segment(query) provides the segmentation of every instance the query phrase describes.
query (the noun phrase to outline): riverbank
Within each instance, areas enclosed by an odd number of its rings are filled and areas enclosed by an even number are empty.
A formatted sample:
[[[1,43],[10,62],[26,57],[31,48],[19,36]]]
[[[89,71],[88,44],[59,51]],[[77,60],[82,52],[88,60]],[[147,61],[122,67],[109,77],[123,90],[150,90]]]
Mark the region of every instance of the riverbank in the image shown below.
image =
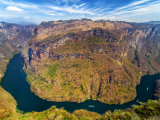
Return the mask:
[[[22,63],[22,57],[20,53],[16,55],[15,55],[13,59],[11,59],[8,66],[7,65],[7,70],[5,76],[4,76],[1,84],[3,88],[11,94],[16,100],[18,104],[17,108],[24,111],[24,112],[37,111],[42,111],[48,109],[52,106],[54,105],[58,107],[59,108],[63,107],[68,111],[72,112],[78,109],[85,109],[90,111],[94,111],[99,113],[102,114],[109,110],[113,111],[116,109],[122,109],[129,108],[134,104],[139,105],[137,102],[137,100],[143,102],[147,102],[148,99],[152,99],[153,95],[154,94],[152,89],[153,87],[154,82],[160,78],[160,76],[159,74],[153,75],[147,75],[142,77],[141,80],[141,84],[137,85],[136,89],[137,91],[137,95],[135,99],[134,100],[127,103],[125,103],[121,105],[112,105],[106,104],[96,101],[91,100],[87,100],[81,103],[69,102],[53,102],[44,100],[34,95],[30,90],[30,86],[26,81],[26,76],[28,76],[24,72],[22,68],[24,67]],[[147,92],[147,86],[149,90]],[[95,106],[93,107],[88,107],[90,106]],[[41,106],[41,107],[38,106],[42,105]]]
[[[7,69],[7,66],[9,62],[14,56],[20,52],[20,50],[15,50],[14,52],[8,51],[6,51],[7,57],[5,57],[5,56],[0,58],[0,82],[1,84],[1,79],[2,79]],[[6,46],[3,47],[6,48]]]
[[[159,74],[155,75],[151,75],[143,76],[141,79],[141,84],[136,86],[137,92],[138,90],[136,99],[130,102],[126,103],[122,105],[110,105],[101,103],[97,101],[88,100],[82,103],[63,102],[57,103],[59,102],[51,102],[43,100],[31,93],[29,84],[25,81],[26,75],[22,69],[23,67],[21,54],[20,53],[16,55],[10,61],[7,67],[7,70],[1,84],[2,84],[2,87],[10,93],[12,93],[7,95],[9,96],[13,96],[17,102],[18,104],[17,108],[27,113],[23,114],[21,113],[24,113],[16,109],[16,107],[14,107],[13,111],[8,111],[8,113],[4,115],[4,109],[3,105],[0,111],[0,112],[3,118],[8,119],[47,119],[51,118],[52,119],[77,119],[102,119],[100,118],[107,119],[111,118],[114,119],[119,119],[124,118],[128,120],[128,119],[132,119],[136,118],[138,119],[143,118],[147,118],[151,117],[156,118],[156,115],[160,114],[159,113],[159,109],[160,103],[156,101],[150,101],[146,103],[144,103],[138,107],[139,103],[137,101],[145,102],[149,99],[152,99],[153,95],[153,91],[152,88],[155,81],[159,79],[160,75]],[[9,101],[15,106],[16,105],[14,101],[12,98],[13,101]],[[133,107],[134,108],[130,107],[134,104],[138,104]],[[30,112],[32,111],[40,111],[38,112]],[[151,114],[147,111],[151,111],[152,114]],[[58,108],[52,106],[56,105]],[[123,110],[127,108],[130,108],[126,110]],[[124,109],[122,110],[116,110],[118,109]],[[65,110],[62,109],[63,106]],[[91,111],[95,111],[96,112],[91,112]],[[148,86],[148,90],[147,92],[147,88]],[[3,96],[0,97],[4,98]],[[93,107],[88,107],[91,106]],[[69,113],[72,112],[74,113]]]
[[[18,120],[27,120],[31,119],[36,120],[46,120],[50,119],[59,120],[95,120],[103,120],[101,119],[108,120],[116,120],[120,119],[127,120],[139,120],[143,119],[150,120],[156,120],[160,118],[159,116],[160,114],[160,102],[151,100],[150,99],[147,103],[143,103],[139,106],[132,106],[134,107],[126,110],[115,110],[113,113],[109,111],[102,115],[95,112],[90,112],[86,110],[77,110],[72,113],[70,113],[65,110],[56,108],[57,107],[53,106],[47,110],[46,110],[42,112],[28,112],[24,114],[23,113],[19,111],[19,113],[15,114],[11,114],[5,117],[6,120],[13,120],[11,119]]]
[[[4,118],[11,115],[12,114],[17,114],[16,111],[17,107],[17,103],[15,99],[14,99],[12,95],[2,88],[0,84],[0,119]],[[8,65],[10,60],[17,54],[20,52],[16,50],[15,52],[12,52],[12,54],[9,54],[8,59],[4,59],[4,63],[3,61],[0,65],[3,64],[3,67],[1,67],[0,71],[4,71],[2,72],[0,72],[0,82],[1,84],[1,80],[4,76],[6,72],[7,68]]]

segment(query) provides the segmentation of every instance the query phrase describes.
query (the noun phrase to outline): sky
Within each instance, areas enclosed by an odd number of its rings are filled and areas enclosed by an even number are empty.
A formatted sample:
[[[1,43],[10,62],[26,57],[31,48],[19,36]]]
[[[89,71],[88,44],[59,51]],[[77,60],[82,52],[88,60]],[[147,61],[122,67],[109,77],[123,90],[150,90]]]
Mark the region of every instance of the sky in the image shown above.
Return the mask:
[[[137,22],[141,22],[156,21],[160,20],[160,0],[102,0],[49,0],[0,0],[0,21],[11,22],[9,23],[14,23],[22,21],[32,22],[38,24],[42,22],[43,21],[55,21],[62,20],[79,19],[86,18],[94,20],[92,21],[104,19],[105,20],[120,21]]]

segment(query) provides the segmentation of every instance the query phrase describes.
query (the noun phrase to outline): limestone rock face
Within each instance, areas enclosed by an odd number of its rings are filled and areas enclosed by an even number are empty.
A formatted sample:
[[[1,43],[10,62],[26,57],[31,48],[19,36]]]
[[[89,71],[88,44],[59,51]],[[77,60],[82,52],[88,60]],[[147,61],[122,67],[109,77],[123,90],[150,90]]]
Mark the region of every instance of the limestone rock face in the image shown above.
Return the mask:
[[[34,31],[35,25],[29,25],[23,26],[16,24],[14,24],[2,22],[0,24],[0,41],[10,40],[8,42],[13,44],[16,45],[20,46],[21,44],[21,46],[26,45],[30,38],[34,35]]]

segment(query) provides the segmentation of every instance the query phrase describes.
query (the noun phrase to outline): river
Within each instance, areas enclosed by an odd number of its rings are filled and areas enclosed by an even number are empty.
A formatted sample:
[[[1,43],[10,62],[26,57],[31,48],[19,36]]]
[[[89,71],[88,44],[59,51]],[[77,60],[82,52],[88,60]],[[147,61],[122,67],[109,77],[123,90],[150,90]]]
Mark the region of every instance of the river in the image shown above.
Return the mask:
[[[17,108],[24,111],[24,112],[28,112],[35,111],[39,112],[47,109],[54,105],[58,108],[60,108],[62,107],[69,112],[73,112],[74,110],[81,109],[85,109],[89,111],[93,111],[102,114],[109,110],[113,111],[116,109],[122,109],[129,108],[134,104],[138,105],[140,104],[136,101],[147,102],[148,99],[153,99],[153,86],[156,80],[160,79],[160,74],[152,75],[147,75],[142,77],[140,85],[137,85],[136,90],[137,88],[137,97],[133,101],[119,105],[112,105],[106,104],[96,101],[91,100],[87,100],[81,103],[69,102],[52,102],[44,100],[36,96],[30,91],[30,87],[28,83],[27,83],[25,79],[27,75],[26,74],[22,69],[23,67],[22,61],[22,57],[20,53],[16,55],[10,60],[10,61],[7,67],[6,73],[2,79],[1,84],[2,87],[14,97],[17,102]],[[148,91],[147,89],[148,86]],[[90,108],[89,106],[90,104]]]

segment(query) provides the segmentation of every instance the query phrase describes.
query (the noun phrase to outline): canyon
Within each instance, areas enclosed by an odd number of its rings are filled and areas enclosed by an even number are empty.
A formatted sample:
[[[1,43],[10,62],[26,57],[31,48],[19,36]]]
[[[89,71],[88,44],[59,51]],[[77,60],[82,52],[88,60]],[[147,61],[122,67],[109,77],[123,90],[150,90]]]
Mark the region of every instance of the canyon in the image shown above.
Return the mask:
[[[81,20],[72,20],[43,22],[37,26],[33,25],[21,26],[19,25],[1,22],[0,25],[0,71],[0,78],[3,77],[6,69],[6,65],[13,56],[20,51],[23,58],[24,68],[23,68],[27,75],[26,79],[30,86],[31,91],[41,98],[48,101],[62,102],[64,101],[77,102],[79,103],[89,99],[96,100],[109,104],[122,104],[133,100],[136,96],[136,87],[140,82],[140,78],[144,75],[152,75],[160,72],[160,50],[160,24],[140,23],[132,23],[121,21],[106,21],[102,20],[98,21],[93,21],[89,19],[83,19]],[[11,96],[3,91],[13,101],[13,105],[7,106],[5,100],[1,99],[6,107],[5,109],[7,114],[5,116],[9,115],[9,112],[15,112],[16,103]],[[76,111],[73,113],[81,115],[81,111]],[[91,113],[95,115],[97,113]]]

